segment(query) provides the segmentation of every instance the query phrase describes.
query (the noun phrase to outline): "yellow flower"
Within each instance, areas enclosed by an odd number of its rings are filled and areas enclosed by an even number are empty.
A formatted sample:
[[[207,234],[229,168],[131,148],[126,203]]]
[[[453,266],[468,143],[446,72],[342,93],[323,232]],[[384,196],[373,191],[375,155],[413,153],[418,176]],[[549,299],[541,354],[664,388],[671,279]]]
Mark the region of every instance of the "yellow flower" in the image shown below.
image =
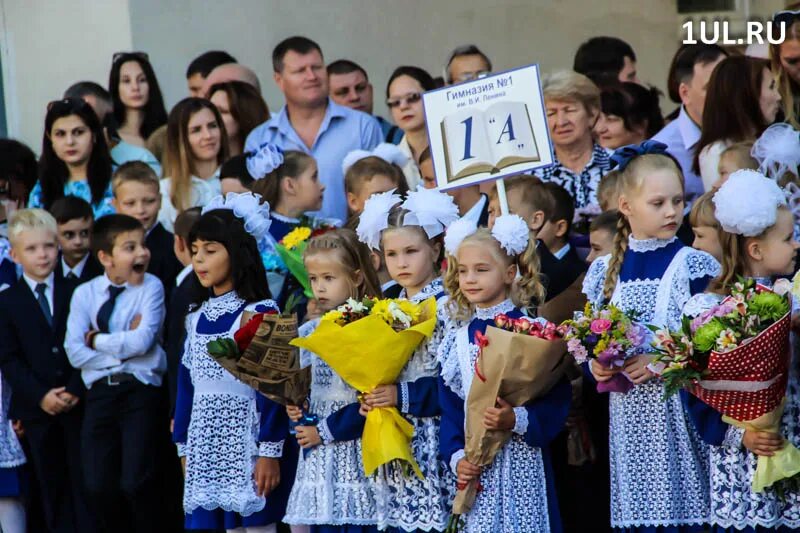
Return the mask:
[[[419,321],[421,310],[420,306],[404,299],[380,299],[375,302],[370,314],[377,316],[389,325],[393,325],[396,323],[402,323],[410,320],[410,324],[402,324],[406,327],[415,324]]]
[[[310,237],[312,232],[310,228],[306,227],[297,227],[286,235],[281,242],[287,250],[292,250]]]
[[[343,320],[343,313],[338,310],[331,310],[324,315],[321,320],[324,321],[338,323]]]

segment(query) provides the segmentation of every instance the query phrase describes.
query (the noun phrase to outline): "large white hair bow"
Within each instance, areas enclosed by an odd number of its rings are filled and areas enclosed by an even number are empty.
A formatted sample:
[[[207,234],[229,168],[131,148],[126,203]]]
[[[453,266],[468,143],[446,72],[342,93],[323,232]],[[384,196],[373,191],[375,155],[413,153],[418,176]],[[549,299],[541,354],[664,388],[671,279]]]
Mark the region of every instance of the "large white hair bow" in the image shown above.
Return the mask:
[[[751,155],[758,161],[760,172],[776,180],[781,178],[787,171],[797,176],[800,163],[800,133],[787,123],[776,123],[767,128],[755,142],[751,150]]]
[[[459,216],[458,208],[451,196],[434,189],[426,189],[422,188],[416,191],[410,191],[401,207],[409,212],[404,219],[404,226],[413,225],[422,227],[429,239],[443,233],[446,227],[458,220]]]
[[[267,235],[271,223],[270,214],[270,207],[267,202],[261,203],[261,196],[252,192],[240,193],[229,192],[226,196],[218,195],[202,208],[201,214],[205,214],[210,211],[218,209],[232,210],[235,216],[243,220],[245,230],[249,233],[259,242]]]
[[[266,143],[255,152],[246,158],[246,166],[249,174],[255,180],[262,179],[275,169],[284,163],[284,157],[282,149],[273,144]]]
[[[365,203],[363,211],[359,217],[359,223],[356,229],[357,235],[360,241],[372,249],[376,250],[380,249],[381,239],[381,232],[388,227],[388,219],[389,211],[396,205],[403,201],[401,196],[395,193],[396,188],[386,192],[373,194]]]
[[[444,241],[445,250],[448,255],[456,255],[457,251],[464,239],[476,232],[477,228],[477,223],[473,220],[467,217],[463,217],[449,225],[445,234]]]
[[[377,157],[391,164],[395,164],[401,168],[407,164],[409,159],[396,145],[389,143],[381,143],[371,151],[363,150],[355,150],[348,153],[344,158],[342,164],[342,171],[345,175],[349,168],[354,164],[362,159],[369,157]]]
[[[529,243],[530,235],[530,231],[528,225],[519,215],[510,214],[497,217],[491,231],[492,236],[497,240],[503,250],[510,256],[515,256],[520,254],[525,251]]]
[[[732,173],[727,180],[714,195],[712,199],[715,206],[715,216],[724,230],[732,233],[750,237],[761,235],[764,231],[774,225],[777,219],[777,207],[787,204],[786,197],[775,181],[754,170],[744,169]]]

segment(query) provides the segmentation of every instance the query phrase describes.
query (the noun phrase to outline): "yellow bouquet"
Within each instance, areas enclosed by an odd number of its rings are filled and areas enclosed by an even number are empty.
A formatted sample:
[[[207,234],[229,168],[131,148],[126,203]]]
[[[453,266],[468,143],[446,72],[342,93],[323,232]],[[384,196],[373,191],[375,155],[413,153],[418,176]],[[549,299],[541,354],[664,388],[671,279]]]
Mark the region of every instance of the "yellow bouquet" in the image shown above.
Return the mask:
[[[365,299],[361,301],[352,300],[323,316],[317,329],[308,337],[291,340],[291,344],[315,353],[352,387],[362,393],[370,392],[379,385],[394,383],[419,344],[432,335],[436,322],[436,300],[431,298],[419,304],[399,299]],[[372,409],[367,415],[362,437],[362,456],[365,473],[368,477],[380,466],[394,460],[407,462],[418,476],[423,477],[411,451],[410,442],[413,435],[413,427],[395,407]]]

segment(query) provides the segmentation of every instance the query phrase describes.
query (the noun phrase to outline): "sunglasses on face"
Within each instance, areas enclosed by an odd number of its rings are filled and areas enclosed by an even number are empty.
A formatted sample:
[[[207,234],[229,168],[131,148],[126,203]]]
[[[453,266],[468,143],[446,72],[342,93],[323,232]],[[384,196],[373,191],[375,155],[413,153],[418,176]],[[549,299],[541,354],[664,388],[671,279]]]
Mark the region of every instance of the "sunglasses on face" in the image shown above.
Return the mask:
[[[119,60],[123,59],[127,60],[132,59],[139,59],[149,63],[149,58],[148,54],[144,52],[135,51],[133,52],[117,52],[113,54],[112,59],[112,64],[116,64]]]
[[[403,105],[403,103],[408,104],[412,104],[420,101],[421,97],[421,93],[417,92],[413,92],[401,97],[393,98],[387,100],[386,105],[391,109]]]
[[[773,23],[776,25],[784,25],[789,26],[796,20],[800,17],[800,10],[786,10],[777,12],[773,17]]]
[[[89,106],[83,99],[75,98],[63,98],[65,99],[56,100],[52,101],[47,104],[47,111],[63,109],[66,110],[71,110],[85,106]]]

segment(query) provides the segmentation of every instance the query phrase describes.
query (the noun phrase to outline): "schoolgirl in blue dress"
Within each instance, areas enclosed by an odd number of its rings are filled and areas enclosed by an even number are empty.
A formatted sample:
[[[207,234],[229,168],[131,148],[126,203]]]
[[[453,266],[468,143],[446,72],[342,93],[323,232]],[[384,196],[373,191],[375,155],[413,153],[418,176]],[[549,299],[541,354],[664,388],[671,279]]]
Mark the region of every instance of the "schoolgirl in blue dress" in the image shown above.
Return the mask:
[[[442,531],[446,528],[455,487],[455,476],[438,456],[440,411],[437,390],[438,367],[436,352],[447,323],[447,319],[439,321],[431,339],[419,346],[401,373],[396,384],[381,385],[365,396],[362,414],[379,407],[396,407],[412,423],[414,430],[411,445],[414,457],[425,478],[420,479],[390,464],[382,466],[374,478],[377,488],[378,528],[396,531]],[[373,195],[365,204],[357,230],[360,241],[382,254],[389,274],[403,288],[399,297],[418,303],[432,297],[437,298],[437,311],[442,310],[446,300],[442,280],[436,275],[442,252],[441,235],[446,227],[458,219],[458,208],[449,195],[430,189],[421,189],[415,192],[409,192],[405,201],[393,191]]]
[[[271,299],[255,241],[266,232],[269,222],[265,206],[259,206],[258,199],[250,193],[239,195],[231,193],[223,200],[220,196],[208,205],[189,235],[193,268],[201,286],[198,295],[199,308],[187,316],[187,338],[178,377],[178,392],[175,410],[174,439],[185,462],[184,509],[186,513],[185,525],[187,529],[222,529],[262,533],[275,531],[275,525],[283,515],[291,484],[296,456],[283,444],[288,435],[288,420],[283,408],[259,394],[233,377],[207,353],[207,342],[223,337],[231,337],[242,325],[243,312],[277,312],[277,307]]]
[[[50,103],[46,116],[40,164],[40,176],[29,196],[28,207],[33,207],[49,209],[54,201],[66,195],[78,196],[91,204],[96,218],[115,212],[111,187],[112,163],[102,127],[93,109],[81,99],[68,98]]]
[[[362,458],[361,439],[365,420],[359,413],[357,391],[348,385],[318,355],[301,349],[301,365],[311,367],[311,386],[307,413],[318,417],[317,425],[302,424],[296,427],[296,438],[303,450],[299,462],[284,521],[294,526],[309,525],[311,533],[372,533],[377,531],[377,516],[375,487],[365,476]],[[304,255],[304,261],[315,296],[322,313],[334,309],[350,298],[380,297],[380,285],[371,264],[368,250],[360,244],[353,230],[337,229],[311,238]],[[302,337],[310,335],[319,324],[319,318],[302,325],[298,334]],[[287,411],[292,421],[299,422],[303,414],[299,406],[288,406]]]
[[[683,246],[675,236],[683,216],[684,201],[683,178],[675,160],[663,154],[665,145],[648,141],[638,146],[628,146],[617,151],[613,157],[621,169],[619,192],[620,217],[612,254],[598,258],[592,264],[584,280],[584,291],[589,301],[599,305],[610,301],[626,312],[637,313],[638,321],[678,330],[683,307],[692,295],[703,291],[711,279],[719,273],[719,265],[709,254]],[[677,395],[664,403],[662,383],[649,371],[650,356],[643,354],[629,358],[623,370],[635,385],[628,394],[610,393],[610,411],[611,526],[619,531],[670,532],[703,530],[709,515],[708,450],[693,427]],[[591,361],[591,374],[599,381],[606,381],[619,370],[609,371]]]
[[[800,361],[797,351],[793,351],[780,434],[746,430],[726,424],[719,413],[687,393],[683,393],[693,421],[704,440],[710,445],[711,503],[710,521],[714,532],[728,532],[795,531],[800,529],[800,492],[788,489],[780,496],[772,486],[759,493],[752,492],[752,482],[759,455],[771,455],[785,445],[786,440],[800,448]],[[772,277],[790,274],[794,269],[794,259],[799,245],[793,238],[793,217],[784,195],[775,182],[754,171],[741,170],[731,174],[713,198],[716,217],[724,229],[719,232],[724,257],[722,272],[711,284],[709,292],[693,296],[684,308],[684,314],[694,317],[719,303],[739,277],[754,277],[763,285],[770,286]]]
[[[512,407],[499,397],[496,407],[487,409],[483,416],[486,429],[511,430],[512,436],[488,467],[482,469],[465,459],[465,401],[469,394],[479,350],[474,338],[478,332],[483,333],[500,312],[516,319],[525,316],[521,309],[544,300],[544,289],[540,281],[535,241],[530,239],[527,224],[517,215],[505,215],[497,218],[492,230],[476,229],[474,222],[463,219],[450,225],[445,238],[448,260],[444,284],[450,298],[449,310],[453,319],[463,321],[456,327],[449,328],[438,350],[441,372],[439,387],[441,410],[440,452],[461,484],[480,482],[480,488],[472,509],[462,517],[467,532],[526,533],[558,532],[562,530],[549,455],[548,445],[564,426],[571,399],[571,387],[565,378],[545,395],[525,407]]]

